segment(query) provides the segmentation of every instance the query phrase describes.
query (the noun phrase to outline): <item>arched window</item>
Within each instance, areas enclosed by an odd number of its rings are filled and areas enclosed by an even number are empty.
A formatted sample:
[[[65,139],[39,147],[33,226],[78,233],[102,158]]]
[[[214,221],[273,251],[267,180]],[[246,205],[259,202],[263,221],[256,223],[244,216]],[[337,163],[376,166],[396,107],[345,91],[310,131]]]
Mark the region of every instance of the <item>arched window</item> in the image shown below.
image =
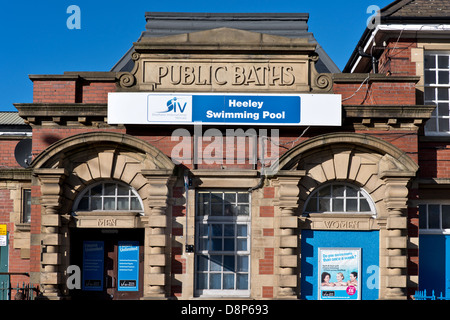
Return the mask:
[[[100,182],[86,188],[79,196],[75,202],[74,211],[134,211],[139,212],[143,211],[143,208],[141,200],[135,189],[130,186],[119,182],[110,181],[106,182]]]
[[[304,213],[308,214],[311,213],[352,213],[375,214],[375,208],[373,203],[368,194],[362,189],[349,184],[339,183],[332,184],[327,184],[318,188],[319,189],[314,190],[305,203],[305,208]]]

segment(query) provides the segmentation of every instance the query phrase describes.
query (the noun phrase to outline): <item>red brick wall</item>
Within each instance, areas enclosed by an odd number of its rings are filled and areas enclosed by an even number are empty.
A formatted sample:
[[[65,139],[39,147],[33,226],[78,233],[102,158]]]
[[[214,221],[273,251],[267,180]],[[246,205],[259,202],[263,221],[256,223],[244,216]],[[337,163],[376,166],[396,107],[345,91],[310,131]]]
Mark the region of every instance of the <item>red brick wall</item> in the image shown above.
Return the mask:
[[[360,82],[354,83],[335,83],[333,87],[333,93],[342,95],[343,105],[416,105],[416,96],[415,83],[409,82],[371,81],[373,80],[367,81],[362,85],[364,78]]]
[[[89,132],[102,131],[107,131],[120,132],[124,133],[124,130],[119,128],[97,128],[93,127],[85,128],[55,127],[40,127],[33,129],[33,136],[32,153],[34,157],[43,151],[50,145],[60,140],[77,134]]]
[[[420,148],[419,159],[419,163],[420,167],[419,176],[422,178],[450,178],[450,142],[440,141],[436,141],[434,142],[421,142],[419,148]]]
[[[370,134],[370,135],[381,139],[393,145],[403,151],[413,160],[417,163],[419,163],[418,144],[418,138],[417,134],[413,131],[391,130],[389,131],[375,130],[369,132],[361,130],[357,130],[356,133]]]
[[[21,167],[17,162],[15,158],[15,149],[17,145],[20,140],[0,140],[0,169],[3,168],[21,168]]]
[[[53,80],[49,81],[34,81],[33,86],[33,103],[76,103],[76,81],[74,80],[67,81],[63,80],[58,81]]]
[[[115,91],[116,86],[114,82],[92,82],[77,80],[62,80],[34,80],[33,87],[33,102],[38,103],[107,103],[107,93]]]
[[[9,231],[13,230],[13,224],[9,224],[10,218],[10,213],[13,212],[13,201],[10,197],[10,190],[6,189],[0,189],[0,224],[7,224],[7,230]]]
[[[82,96],[80,102],[85,103],[107,103],[108,92],[114,92],[116,87],[115,83],[92,82],[82,86]]]
[[[383,53],[379,59],[379,73],[384,74],[388,74],[396,76],[412,75],[416,75],[416,63],[411,61],[411,49],[417,47],[417,43],[413,40],[409,39],[404,39],[392,38],[387,41],[387,46]]]
[[[259,262],[259,274],[263,275],[264,274],[274,274],[274,248],[265,248],[264,251],[264,258],[260,259]]]

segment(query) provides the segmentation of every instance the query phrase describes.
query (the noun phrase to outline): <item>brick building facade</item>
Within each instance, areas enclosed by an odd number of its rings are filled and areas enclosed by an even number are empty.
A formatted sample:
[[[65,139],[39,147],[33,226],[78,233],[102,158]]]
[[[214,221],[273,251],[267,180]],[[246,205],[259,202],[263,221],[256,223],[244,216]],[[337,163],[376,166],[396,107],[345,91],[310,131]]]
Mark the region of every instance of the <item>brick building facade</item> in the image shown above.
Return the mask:
[[[371,70],[373,63],[355,50],[342,74],[307,31],[306,15],[230,15],[162,14],[148,13],[147,30],[110,72],[68,72],[61,75],[32,75],[34,102],[15,104],[19,115],[32,129],[31,165],[23,169],[12,160],[11,138],[0,141],[6,157],[0,180],[0,224],[8,225],[9,272],[29,272],[29,281],[39,285],[42,298],[55,299],[97,298],[102,299],[176,299],[209,298],[296,299],[356,298],[365,300],[410,298],[419,287],[428,285],[419,276],[420,255],[419,208],[429,217],[438,203],[443,221],[446,207],[437,200],[444,199],[448,185],[445,114],[436,115],[436,98],[423,100],[430,90],[424,72],[433,71],[438,75],[450,68],[423,67],[429,50],[436,63],[448,48],[434,38],[441,29],[426,29],[431,20],[408,16],[410,23],[417,18],[425,25],[418,31],[391,27],[396,17],[419,5],[426,7],[430,1],[397,1],[381,10],[381,21],[376,29],[367,29],[358,45],[378,60],[378,70]],[[255,100],[270,95],[279,99],[301,94],[302,104],[313,100],[313,122],[299,125],[267,124],[146,123],[147,119],[129,120],[139,112],[136,101],[145,93],[144,109],[157,97],[191,97],[208,94],[226,99],[231,96]],[[342,291],[334,280],[338,268],[345,274],[345,282],[349,281],[351,268],[358,273],[357,285],[348,283]],[[23,190],[30,190],[30,220],[23,221]],[[352,265],[326,261],[326,255],[352,255]],[[339,125],[327,125],[324,110],[339,111]],[[78,266],[82,276],[79,287],[68,287],[68,280],[74,281],[72,266]],[[319,278],[328,270],[334,276],[331,287]],[[260,23],[273,25],[272,34],[257,32]],[[180,16],[191,21],[192,29],[179,27]],[[323,99],[338,97],[338,102],[327,109]],[[167,24],[179,34],[159,34]],[[228,137],[229,131],[245,133]],[[286,30],[301,32],[290,36]],[[115,113],[117,102],[121,113]],[[428,134],[432,129],[440,135]],[[430,119],[437,123],[431,128]]]

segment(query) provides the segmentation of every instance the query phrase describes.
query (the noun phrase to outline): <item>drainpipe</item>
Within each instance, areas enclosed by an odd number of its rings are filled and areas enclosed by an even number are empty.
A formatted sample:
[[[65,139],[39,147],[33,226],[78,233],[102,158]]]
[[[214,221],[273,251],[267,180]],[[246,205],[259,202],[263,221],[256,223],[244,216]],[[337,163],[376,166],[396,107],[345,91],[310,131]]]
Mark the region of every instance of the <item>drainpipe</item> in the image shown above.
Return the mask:
[[[364,52],[365,51],[361,48],[363,47],[358,47],[358,54],[363,57],[371,58],[372,62],[372,67],[373,73],[378,73],[378,61],[375,57],[374,55],[370,55]]]

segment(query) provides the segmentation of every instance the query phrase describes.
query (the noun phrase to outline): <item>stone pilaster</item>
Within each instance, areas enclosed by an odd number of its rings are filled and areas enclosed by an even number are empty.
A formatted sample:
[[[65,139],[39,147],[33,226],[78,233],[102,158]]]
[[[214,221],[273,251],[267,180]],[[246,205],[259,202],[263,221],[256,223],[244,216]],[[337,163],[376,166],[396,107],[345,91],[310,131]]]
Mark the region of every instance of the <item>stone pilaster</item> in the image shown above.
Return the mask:
[[[141,218],[145,225],[145,246],[144,250],[145,256],[144,265],[144,299],[151,299],[164,298],[168,296],[169,292],[168,284],[166,282],[170,270],[168,266],[170,249],[168,223],[170,220],[168,206],[168,202],[174,180],[171,170],[143,170],[142,173],[147,180],[150,187],[148,197],[149,215]]]
[[[284,299],[296,299],[297,295],[296,292],[298,285],[298,256],[299,238],[297,233],[298,229],[298,219],[299,183],[300,179],[305,175],[305,171],[278,171],[274,185],[278,185],[278,204],[279,210],[277,210],[278,218],[279,247],[276,253],[278,260],[278,288],[277,297]]]
[[[40,283],[42,287],[42,296],[49,299],[60,299],[60,288],[62,277],[62,272],[58,269],[61,259],[60,246],[62,245],[60,232],[61,220],[59,210],[61,206],[62,183],[67,175],[65,169],[38,169],[33,172],[38,178],[41,188],[41,197],[40,202],[43,209],[41,219],[41,270]]]
[[[387,211],[386,230],[385,228],[384,246],[380,255],[385,260],[380,262],[380,273],[383,288],[381,290],[385,289],[385,293],[382,294],[382,298],[391,300],[406,299],[407,295],[406,288],[407,290],[407,212],[408,190],[407,185],[410,181],[410,177],[389,176],[383,178],[386,184],[385,201]]]

